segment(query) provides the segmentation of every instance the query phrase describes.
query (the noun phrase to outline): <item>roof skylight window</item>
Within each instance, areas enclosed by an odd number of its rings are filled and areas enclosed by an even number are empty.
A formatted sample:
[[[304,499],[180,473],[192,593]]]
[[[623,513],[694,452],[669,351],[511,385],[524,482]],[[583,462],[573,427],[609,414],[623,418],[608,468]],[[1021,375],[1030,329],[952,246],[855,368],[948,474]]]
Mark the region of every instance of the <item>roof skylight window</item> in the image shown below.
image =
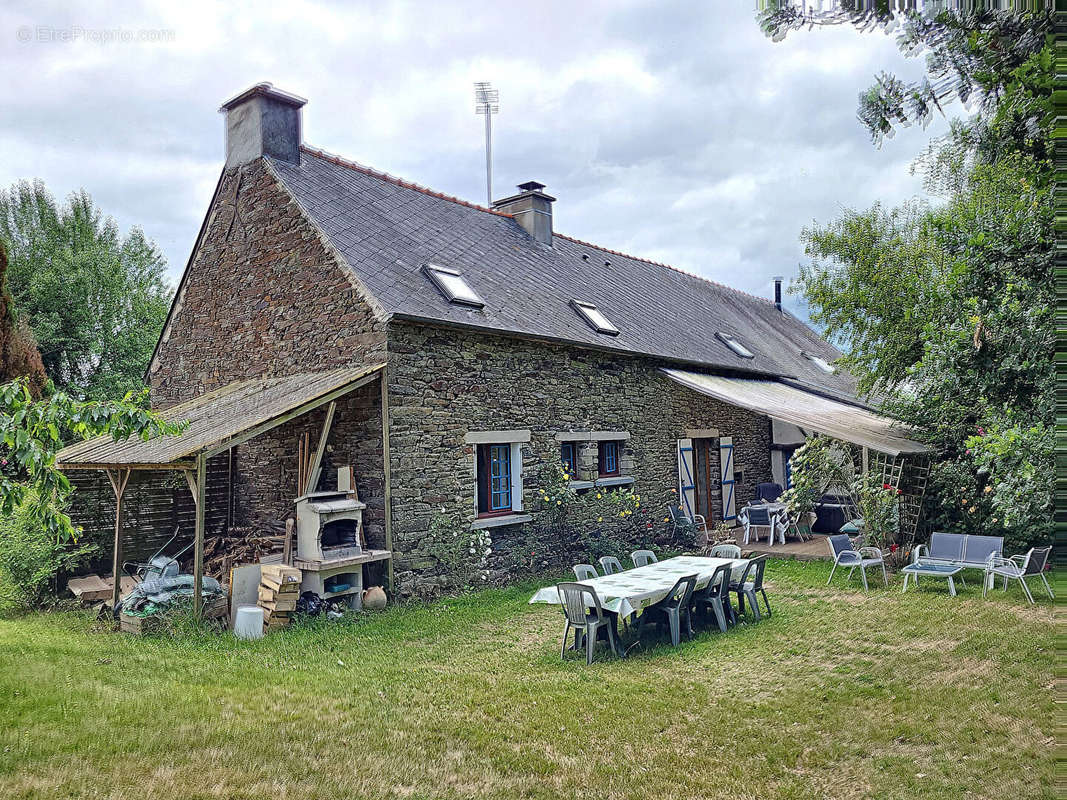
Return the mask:
[[[618,335],[619,331],[595,305],[583,301],[572,300],[571,304],[580,315],[582,316],[586,323],[598,333],[614,336]]]
[[[433,264],[427,264],[424,270],[442,293],[450,302],[478,308],[484,307],[484,302],[468,284],[459,271]]]
[[[837,371],[835,367],[824,359],[806,351],[802,351],[802,355],[814,364],[820,370],[828,374],[833,374]]]
[[[735,337],[729,334],[719,331],[716,335],[730,350],[740,357],[750,359],[754,359],[754,353],[751,351]]]

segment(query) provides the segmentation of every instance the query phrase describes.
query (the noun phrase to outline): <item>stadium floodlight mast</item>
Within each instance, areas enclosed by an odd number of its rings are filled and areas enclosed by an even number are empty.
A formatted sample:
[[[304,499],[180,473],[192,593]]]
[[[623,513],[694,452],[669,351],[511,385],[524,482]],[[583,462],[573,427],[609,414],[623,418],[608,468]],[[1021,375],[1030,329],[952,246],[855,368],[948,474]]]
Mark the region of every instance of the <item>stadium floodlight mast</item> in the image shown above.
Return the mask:
[[[492,88],[490,82],[475,82],[476,113],[485,116],[485,140],[486,160],[487,206],[492,207],[492,160],[491,137],[492,130],[491,121],[492,115],[499,112],[499,92]]]

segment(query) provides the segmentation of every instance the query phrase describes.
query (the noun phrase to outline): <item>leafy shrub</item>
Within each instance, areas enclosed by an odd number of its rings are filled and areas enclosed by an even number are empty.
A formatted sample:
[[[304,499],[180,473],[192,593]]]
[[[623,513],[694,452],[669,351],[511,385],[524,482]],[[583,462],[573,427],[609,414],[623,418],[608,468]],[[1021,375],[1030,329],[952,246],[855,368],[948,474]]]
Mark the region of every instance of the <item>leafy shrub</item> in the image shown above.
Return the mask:
[[[14,510],[12,514],[0,517],[0,603],[17,605],[28,608],[40,606],[48,596],[50,584],[57,575],[72,570],[97,552],[97,545],[76,541],[64,542],[55,534],[50,532],[41,524],[37,497],[30,493]]]
[[[457,524],[454,519],[444,514],[436,514],[432,517],[428,530],[416,548],[416,555],[433,559],[441,567],[434,571],[449,578],[459,588],[468,588],[484,584],[488,579],[488,564],[492,549],[492,539],[488,530],[471,530],[465,526]]]

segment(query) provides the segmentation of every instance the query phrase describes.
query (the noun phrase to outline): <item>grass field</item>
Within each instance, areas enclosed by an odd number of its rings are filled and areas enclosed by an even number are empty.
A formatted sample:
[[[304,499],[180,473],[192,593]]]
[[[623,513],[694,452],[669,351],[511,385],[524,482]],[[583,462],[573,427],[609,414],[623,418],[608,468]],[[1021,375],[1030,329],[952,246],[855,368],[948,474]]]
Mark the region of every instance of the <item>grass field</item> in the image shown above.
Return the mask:
[[[773,561],[767,568],[774,618],[722,634],[704,633],[680,648],[649,645],[625,660],[559,661],[559,609],[526,604],[534,584],[390,610],[347,622],[301,626],[249,644],[223,635],[142,639],[99,632],[84,615],[70,613],[0,618],[0,797],[342,799],[347,798],[847,798],[1054,797],[1054,622],[1051,602],[1028,608],[1016,589],[983,602],[976,580],[956,599],[937,581],[901,596],[899,580],[887,591],[824,586],[828,565]]]

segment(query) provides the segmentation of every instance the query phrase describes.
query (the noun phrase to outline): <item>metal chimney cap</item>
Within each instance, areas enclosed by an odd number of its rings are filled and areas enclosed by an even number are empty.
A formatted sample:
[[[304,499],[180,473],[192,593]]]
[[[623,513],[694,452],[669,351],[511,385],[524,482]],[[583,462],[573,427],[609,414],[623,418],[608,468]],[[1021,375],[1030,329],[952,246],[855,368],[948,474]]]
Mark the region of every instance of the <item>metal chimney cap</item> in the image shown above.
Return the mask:
[[[298,109],[307,104],[307,100],[297,95],[275,88],[270,82],[261,82],[241,92],[223,103],[219,110],[222,114],[242,104],[253,97],[260,96],[267,97],[282,104]]]
[[[528,181],[519,185],[516,187],[525,192],[535,192],[540,191],[545,188],[545,184],[535,181]]]

